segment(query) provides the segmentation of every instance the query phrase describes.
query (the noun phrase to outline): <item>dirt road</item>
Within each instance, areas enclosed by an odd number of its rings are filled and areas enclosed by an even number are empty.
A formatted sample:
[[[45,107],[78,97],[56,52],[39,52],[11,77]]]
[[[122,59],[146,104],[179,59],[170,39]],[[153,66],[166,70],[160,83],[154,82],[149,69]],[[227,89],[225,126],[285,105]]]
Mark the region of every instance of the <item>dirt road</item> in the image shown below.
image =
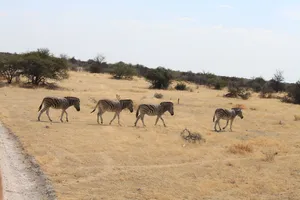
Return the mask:
[[[29,156],[22,153],[22,148],[16,137],[12,134],[7,131],[0,122],[0,166],[2,173],[3,196],[3,200],[34,200],[55,199],[55,195],[51,186],[46,180],[44,175],[40,170],[38,165],[35,163],[33,158]]]

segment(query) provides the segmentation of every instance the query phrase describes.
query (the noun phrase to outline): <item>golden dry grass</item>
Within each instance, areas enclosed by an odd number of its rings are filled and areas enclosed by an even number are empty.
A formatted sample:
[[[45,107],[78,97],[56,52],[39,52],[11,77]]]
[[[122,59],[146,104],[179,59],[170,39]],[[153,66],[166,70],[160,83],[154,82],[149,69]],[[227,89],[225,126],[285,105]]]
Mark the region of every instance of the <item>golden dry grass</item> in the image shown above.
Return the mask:
[[[237,153],[242,154],[249,153],[253,152],[253,148],[252,145],[243,143],[239,143],[237,144],[233,144],[228,148],[230,149],[228,149],[230,153],[237,154]]]
[[[108,75],[102,75],[79,72],[71,72],[70,79],[59,83],[66,90],[29,89],[14,87],[0,87],[0,119],[19,137],[27,152],[35,157],[52,182],[59,198],[63,200],[84,199],[112,199],[116,200],[131,199],[189,200],[196,199],[297,199],[300,195],[300,186],[299,182],[300,174],[300,135],[299,131],[300,123],[294,120],[293,114],[300,112],[300,106],[282,103],[275,99],[260,99],[254,94],[248,101],[221,97],[226,92],[211,90],[190,84],[194,92],[184,91],[160,91],[147,89],[148,83],[141,79],[136,78],[132,81],[110,79]],[[104,125],[98,125],[96,121],[96,114],[91,112],[95,105],[94,101],[103,98],[116,98],[117,93],[123,98],[133,98],[136,107],[140,103],[159,103],[160,101],[171,100],[175,102],[175,113],[173,117],[167,113],[163,116],[168,127],[164,128],[161,122],[155,127],[155,117],[145,117],[146,128],[142,128],[140,121],[137,128],[133,127],[136,114],[125,111],[121,113],[121,122],[123,126],[119,127],[116,120],[111,126],[107,125],[113,114],[108,112],[104,114]],[[69,123],[59,123],[60,111],[51,110],[50,114],[54,122],[50,123],[45,115],[42,115],[42,122],[37,122],[38,108],[43,97],[48,95],[55,96],[75,95],[81,99],[81,111],[77,112],[74,108],[69,108]],[[244,110],[244,119],[237,118],[233,124],[233,132],[214,132],[212,119],[214,111],[217,107],[229,108],[240,103],[247,108],[257,108]],[[200,144],[187,143],[180,138],[180,133],[185,127],[206,137],[206,143]],[[227,151],[231,145],[245,142],[253,147],[253,152],[244,154],[233,154]],[[264,156],[263,152],[274,148],[278,153],[274,162],[263,162]],[[162,93],[164,98],[158,99],[154,97],[155,92]],[[176,104],[179,96],[180,100],[180,105]]]

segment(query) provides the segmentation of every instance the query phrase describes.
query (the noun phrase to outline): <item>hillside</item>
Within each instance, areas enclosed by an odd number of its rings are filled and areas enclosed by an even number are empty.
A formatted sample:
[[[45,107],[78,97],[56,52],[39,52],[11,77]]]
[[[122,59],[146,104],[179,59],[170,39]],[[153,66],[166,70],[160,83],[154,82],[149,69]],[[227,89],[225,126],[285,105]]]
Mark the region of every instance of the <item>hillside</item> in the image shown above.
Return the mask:
[[[35,157],[42,169],[52,182],[59,199],[67,200],[76,199],[141,199],[177,200],[208,199],[224,199],[228,200],[239,199],[297,199],[300,195],[299,181],[300,175],[300,148],[299,121],[294,121],[294,115],[300,114],[300,106],[282,103],[276,99],[260,99],[255,94],[248,100],[222,98],[224,91],[209,89],[190,84],[194,92],[169,90],[148,90],[149,83],[139,77],[131,81],[111,79],[108,74],[93,74],[86,72],[70,72],[70,78],[58,83],[62,90],[28,89],[12,86],[0,87],[0,120],[18,136],[23,144],[26,152]],[[110,127],[108,124],[114,113],[104,113],[104,125],[97,125],[96,114],[91,112],[95,105],[94,101],[103,98],[115,99],[117,93],[123,98],[132,98],[135,104],[135,111],[139,103],[157,103],[168,100],[175,101],[175,116],[166,113],[163,117],[167,125],[166,129],[160,121],[154,127],[155,117],[144,117],[147,127],[143,128],[141,122],[134,128],[135,114],[125,111],[121,113],[121,126],[117,126],[117,119]],[[54,122],[50,123],[45,114],[41,116],[42,122],[37,122],[38,108],[44,96],[78,96],[81,100],[81,111],[77,112],[73,107],[68,109],[69,123],[60,123],[59,119],[61,111],[50,109],[50,115]],[[237,118],[233,124],[233,132],[226,131],[218,133],[214,132],[212,119],[215,109],[219,107],[230,108],[238,104],[244,104],[244,119]],[[207,140],[200,144],[187,143],[179,136],[184,127],[199,133]],[[162,99],[153,98],[155,92],[164,94]],[[272,162],[273,153],[277,154]],[[180,97],[180,105],[176,104]]]

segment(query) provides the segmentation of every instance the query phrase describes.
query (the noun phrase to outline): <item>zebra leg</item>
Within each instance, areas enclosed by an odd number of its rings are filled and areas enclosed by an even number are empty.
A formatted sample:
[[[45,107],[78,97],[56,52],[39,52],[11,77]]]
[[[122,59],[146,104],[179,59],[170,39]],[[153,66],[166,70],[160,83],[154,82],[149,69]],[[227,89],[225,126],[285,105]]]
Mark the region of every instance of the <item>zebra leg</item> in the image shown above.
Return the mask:
[[[103,124],[103,120],[102,116],[104,112],[101,112],[103,111],[99,109],[98,113],[97,114],[97,122],[99,125],[99,118],[101,118],[101,124]]]
[[[62,110],[61,117],[60,116],[60,121],[63,122],[63,119],[62,119],[65,112],[65,110]]]
[[[230,125],[230,131],[232,131],[232,128],[233,120],[231,120]]]
[[[227,120],[226,126],[222,128],[225,129],[228,125],[229,120]]]
[[[162,117],[161,115],[160,118],[162,121],[164,125],[165,128],[166,126],[166,125],[163,118]]]
[[[221,119],[217,120],[219,128],[219,131],[221,131],[220,120]]]
[[[217,125],[217,120],[215,121],[214,130],[217,131],[216,127]]]
[[[118,123],[120,127],[121,126],[120,121],[120,111],[117,115],[118,119]]]
[[[161,116],[157,116],[156,120],[155,125],[157,125],[158,120],[160,117]]]
[[[117,115],[117,113],[115,113],[114,117],[112,119],[109,124],[110,126],[112,122],[113,122]]]
[[[67,123],[68,121],[68,114],[65,109],[66,119]]]
[[[141,118],[142,122],[144,127],[146,127],[145,123],[144,122],[144,116],[146,115],[142,115]]]
[[[136,120],[134,124],[134,126],[136,126],[138,121],[141,117],[141,115],[139,115]]]
[[[47,109],[49,109],[44,107],[40,112],[38,116],[38,121],[40,121],[41,114],[47,110]]]
[[[48,118],[52,123],[52,118],[51,120],[49,113],[49,107],[46,111],[46,113],[48,117]]]

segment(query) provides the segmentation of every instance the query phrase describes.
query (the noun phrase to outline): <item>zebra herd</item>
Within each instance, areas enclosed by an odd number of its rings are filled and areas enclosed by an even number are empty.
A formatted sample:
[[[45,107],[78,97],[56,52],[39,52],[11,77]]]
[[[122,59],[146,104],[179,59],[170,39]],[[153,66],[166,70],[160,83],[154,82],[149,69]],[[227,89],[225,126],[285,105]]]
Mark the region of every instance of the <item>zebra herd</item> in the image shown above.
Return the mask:
[[[38,121],[40,121],[40,117],[44,111],[48,117],[49,121],[53,122],[49,115],[49,108],[59,109],[63,110],[62,111],[60,121],[63,122],[63,115],[66,114],[66,120],[68,123],[68,114],[66,111],[69,107],[74,106],[78,112],[80,109],[80,99],[76,97],[67,96],[65,97],[45,97],[42,101],[40,105],[39,110]],[[97,120],[99,125],[99,117],[101,120],[101,124],[103,124],[103,119],[102,115],[106,112],[114,112],[115,114],[111,121],[110,120],[109,126],[118,116],[118,123],[120,126],[120,114],[124,109],[128,109],[131,113],[134,111],[133,106],[133,101],[130,99],[120,99],[118,95],[117,96],[118,100],[102,99],[98,101],[95,107],[91,112],[92,114],[98,107]],[[159,104],[140,104],[136,112],[136,120],[133,126],[136,126],[140,118],[145,128],[144,117],[145,115],[152,116],[157,116],[155,126],[160,118],[164,126],[167,127],[162,116],[167,110],[173,117],[174,113],[174,105],[171,101],[166,101]],[[216,127],[218,123],[219,131],[221,131],[220,120],[222,119],[227,121],[226,126],[222,128],[224,129],[227,127],[230,120],[230,131],[232,131],[232,124],[236,116],[238,116],[243,120],[243,114],[241,108],[233,108],[230,110],[219,108],[215,110],[213,118],[213,122],[215,122],[214,128],[216,132],[217,131]]]

